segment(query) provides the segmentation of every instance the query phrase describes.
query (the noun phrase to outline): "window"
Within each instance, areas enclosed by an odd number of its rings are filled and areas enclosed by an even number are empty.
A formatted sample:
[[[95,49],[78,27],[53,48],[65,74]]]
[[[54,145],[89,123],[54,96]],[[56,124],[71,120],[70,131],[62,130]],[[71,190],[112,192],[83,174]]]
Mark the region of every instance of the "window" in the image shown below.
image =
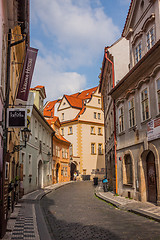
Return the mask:
[[[91,127],[91,134],[95,134],[95,128],[93,127]]]
[[[123,132],[124,130],[124,114],[123,107],[122,107],[120,108],[119,109],[119,133]]]
[[[62,148],[62,158],[65,158],[65,155],[64,148]]]
[[[124,160],[123,179],[124,184],[131,184],[133,183],[132,176],[132,162],[130,154],[126,154],[128,155],[125,155]]]
[[[102,155],[102,144],[100,142],[98,145],[98,154],[101,155]]]
[[[56,146],[56,157],[60,157],[60,150],[58,146]]]
[[[141,92],[141,99],[142,113],[142,120],[144,121],[148,119],[149,117],[149,105],[148,96],[148,92],[147,88],[145,89]]]
[[[91,143],[91,154],[95,154],[95,143]]]
[[[101,115],[102,114],[98,113],[98,119],[101,119]]]
[[[130,128],[134,126],[135,124],[135,109],[134,102],[134,98],[133,98],[128,102],[129,114],[129,126]]]
[[[157,82],[157,91],[158,105],[158,113],[160,113],[160,79],[158,79]]]
[[[71,144],[69,148],[69,153],[71,157],[73,154],[73,145]]]
[[[98,118],[97,117],[97,113],[95,111],[94,113],[94,119]]]
[[[147,36],[147,50],[151,50],[150,49],[154,44],[155,42],[154,31],[153,27],[148,31]]]
[[[62,128],[61,131],[62,137],[64,134],[64,128]]]
[[[102,135],[102,128],[98,128],[98,135]]]
[[[38,124],[36,119],[35,121],[35,137],[37,140],[38,136]]]
[[[73,134],[73,130],[72,127],[69,127],[69,134]]]
[[[62,120],[64,120],[64,113],[62,113]]]
[[[135,63],[136,63],[140,60],[142,56],[141,57],[142,50],[142,46],[141,42],[136,46],[135,51]]]
[[[28,164],[29,170],[28,175],[32,175],[32,155],[29,154],[29,159],[28,163],[30,164]]]
[[[98,104],[102,103],[101,102],[99,98],[98,100]]]

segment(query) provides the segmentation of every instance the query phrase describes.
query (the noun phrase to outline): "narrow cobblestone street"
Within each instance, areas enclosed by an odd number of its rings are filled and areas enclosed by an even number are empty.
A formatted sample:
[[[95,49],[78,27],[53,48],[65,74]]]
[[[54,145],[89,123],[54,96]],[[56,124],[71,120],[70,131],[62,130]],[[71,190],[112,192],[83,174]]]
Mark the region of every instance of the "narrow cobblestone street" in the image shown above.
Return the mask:
[[[49,230],[52,239],[58,240],[60,239],[69,240],[89,240],[100,239],[111,240],[113,239],[118,240],[122,239],[131,240],[144,239],[149,240],[151,239],[156,240],[160,239],[160,223],[148,219],[134,214],[126,211],[120,210],[94,196],[94,188],[93,183],[89,182],[75,182],[75,183],[67,185],[64,187],[52,192],[47,195],[41,200],[41,204],[45,217]]]

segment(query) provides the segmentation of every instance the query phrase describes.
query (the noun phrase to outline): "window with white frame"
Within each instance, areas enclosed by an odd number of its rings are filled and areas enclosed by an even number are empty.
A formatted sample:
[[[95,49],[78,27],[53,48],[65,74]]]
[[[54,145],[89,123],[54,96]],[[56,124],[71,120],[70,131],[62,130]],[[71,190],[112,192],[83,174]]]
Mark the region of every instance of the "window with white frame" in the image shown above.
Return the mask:
[[[158,113],[160,113],[160,79],[158,79],[157,82],[157,93],[158,107]]]
[[[132,100],[129,100],[128,104],[129,114],[129,126],[131,129],[134,125],[135,127],[135,111],[134,98],[130,99]]]
[[[144,121],[148,119],[149,119],[149,103],[148,94],[148,90],[146,87],[141,93],[141,102],[142,116],[142,121]]]
[[[97,113],[95,111],[94,113],[94,119],[98,118],[97,117]]]
[[[73,128],[71,127],[69,127],[69,134],[73,134]]]
[[[95,154],[96,153],[95,148],[95,143],[91,143],[91,154]]]
[[[98,128],[98,135],[102,135],[102,128]]]
[[[98,146],[98,154],[101,155],[102,155],[102,143],[99,143]]]
[[[123,132],[124,130],[124,110],[123,106],[119,108],[118,114],[119,116],[118,115],[119,121],[119,133]]]
[[[147,50],[151,50],[149,49],[154,45],[155,41],[155,39],[154,28],[152,27],[147,33],[147,37],[146,35],[147,41]]]
[[[100,121],[101,118],[101,114],[99,112],[98,114],[98,118]]]
[[[142,44],[140,41],[139,43],[135,48],[135,63],[136,63],[141,59],[142,55]]]
[[[91,126],[91,134],[95,134],[95,127]]]

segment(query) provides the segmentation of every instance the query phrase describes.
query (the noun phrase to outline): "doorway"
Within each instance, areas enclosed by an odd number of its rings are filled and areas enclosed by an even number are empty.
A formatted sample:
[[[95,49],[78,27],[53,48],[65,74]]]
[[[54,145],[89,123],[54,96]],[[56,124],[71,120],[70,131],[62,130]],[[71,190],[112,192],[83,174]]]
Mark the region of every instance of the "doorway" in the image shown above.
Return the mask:
[[[40,160],[38,164],[38,188],[41,188],[43,186],[43,182],[42,169],[42,161]]]
[[[60,165],[59,162],[56,166],[56,183],[60,182],[59,181],[59,169]]]
[[[156,174],[155,161],[155,157],[152,151],[150,151],[147,156],[146,160],[147,164],[147,177],[148,193],[148,201],[151,202],[156,203],[157,201],[157,183]]]

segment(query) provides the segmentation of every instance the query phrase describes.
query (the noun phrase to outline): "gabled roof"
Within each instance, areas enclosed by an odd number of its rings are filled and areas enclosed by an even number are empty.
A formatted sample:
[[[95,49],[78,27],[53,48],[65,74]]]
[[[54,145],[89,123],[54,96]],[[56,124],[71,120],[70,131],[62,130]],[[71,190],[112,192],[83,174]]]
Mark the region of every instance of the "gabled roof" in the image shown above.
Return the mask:
[[[80,110],[80,111],[76,117],[77,119],[78,117],[78,116],[84,112],[85,108],[83,104],[83,100],[90,99],[91,99],[92,96],[96,91],[98,87],[99,86],[86,90],[70,95],[65,95],[64,94],[63,99],[64,97],[72,108],[76,108]],[[61,103],[62,101],[62,99],[60,99],[58,100],[52,101],[47,103],[44,109],[44,113],[43,111],[45,117],[52,118],[54,115],[54,109],[55,105],[57,102]]]
[[[31,91],[35,91],[40,90],[41,92],[42,93],[43,93],[45,99],[46,97],[45,87],[40,85],[37,86],[33,88],[30,88]]]
[[[45,117],[53,117],[54,115],[54,108],[56,103],[61,102],[61,100],[54,100],[56,101],[51,101],[47,103],[44,109],[43,113]]]
[[[64,96],[70,105],[70,106],[74,108],[78,108],[81,109],[83,105],[83,103],[82,99],[81,99],[77,97],[70,96],[66,95],[64,95]]]

